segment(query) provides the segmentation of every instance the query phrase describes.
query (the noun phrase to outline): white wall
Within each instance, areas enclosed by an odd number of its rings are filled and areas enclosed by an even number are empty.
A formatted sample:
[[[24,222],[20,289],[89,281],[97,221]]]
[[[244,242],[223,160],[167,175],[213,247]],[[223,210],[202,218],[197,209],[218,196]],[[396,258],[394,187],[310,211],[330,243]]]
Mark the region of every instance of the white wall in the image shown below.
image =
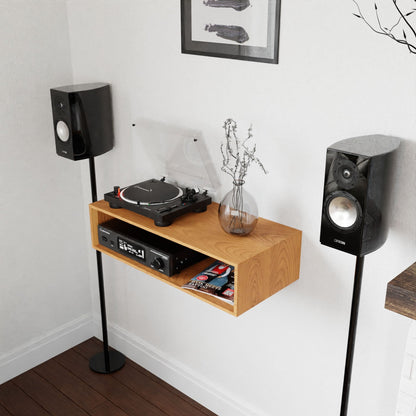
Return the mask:
[[[112,343],[141,363],[221,415],[335,415],[339,410],[355,258],[319,244],[319,234],[325,150],[330,144],[343,138],[372,133],[393,134],[404,139],[393,189],[393,210],[392,229],[388,242],[366,259],[349,412],[351,416],[371,415],[391,416],[394,412],[409,321],[384,309],[385,284],[414,261],[416,226],[415,207],[416,103],[415,57],[399,46],[374,34],[351,14],[355,11],[352,2],[306,1],[282,1],[280,65],[270,65],[180,54],[180,1],[167,0],[67,0],[74,82],[107,81],[113,85],[116,146],[113,151],[97,160],[98,186],[101,195],[116,185],[127,185],[154,175],[140,165],[143,155],[134,153],[136,139],[130,124],[141,117],[201,130],[218,168],[220,160],[219,145],[223,137],[221,126],[226,117],[253,122],[259,155],[270,173],[265,177],[255,168],[248,174],[247,189],[256,195],[261,216],[301,229],[304,233],[300,280],[237,319],[108,258],[104,262]],[[219,173],[222,183],[220,194],[230,187],[229,178]],[[84,170],[83,181],[89,180]]]
[[[56,156],[54,140],[49,88],[72,83],[72,75],[65,2],[52,0],[27,1],[17,0],[0,0],[0,184],[2,191],[0,202],[0,277],[0,383],[79,342],[91,331],[91,303],[86,231],[88,227],[84,221],[85,201],[83,197],[80,165]]]
[[[395,416],[410,416],[415,414],[416,408],[416,323],[413,321],[409,331],[408,341],[407,341],[405,357],[404,356],[401,378],[399,391],[398,404],[396,410]]]

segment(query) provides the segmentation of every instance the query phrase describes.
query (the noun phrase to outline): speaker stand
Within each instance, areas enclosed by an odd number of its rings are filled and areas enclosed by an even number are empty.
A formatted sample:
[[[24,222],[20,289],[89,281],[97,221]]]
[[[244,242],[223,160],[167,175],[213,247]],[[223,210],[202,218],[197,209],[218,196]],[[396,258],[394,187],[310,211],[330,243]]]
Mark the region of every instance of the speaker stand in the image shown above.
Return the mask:
[[[97,270],[99,287],[100,303],[103,341],[103,351],[96,354],[90,358],[89,365],[92,370],[98,373],[107,374],[115,372],[122,368],[125,363],[125,356],[116,350],[109,351],[108,341],[107,324],[104,285],[102,259],[102,255],[100,251],[96,251]],[[90,178],[92,199],[93,203],[97,201],[96,179],[94,157],[89,157]]]
[[[349,329],[344,375],[342,396],[340,416],[347,416],[349,394],[350,388],[352,368],[355,343],[360,298],[363,268],[364,260],[364,256],[357,256],[355,269],[353,295],[351,311]]]

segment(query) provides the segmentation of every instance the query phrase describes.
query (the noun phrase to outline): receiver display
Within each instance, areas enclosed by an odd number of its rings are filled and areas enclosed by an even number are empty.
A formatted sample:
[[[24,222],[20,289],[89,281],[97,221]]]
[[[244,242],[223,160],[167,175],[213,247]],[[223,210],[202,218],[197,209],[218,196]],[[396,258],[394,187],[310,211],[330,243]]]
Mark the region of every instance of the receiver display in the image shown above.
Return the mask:
[[[119,237],[118,240],[118,249],[133,257],[136,257],[140,259],[145,260],[145,249],[141,246],[132,243],[127,241],[124,239]]]

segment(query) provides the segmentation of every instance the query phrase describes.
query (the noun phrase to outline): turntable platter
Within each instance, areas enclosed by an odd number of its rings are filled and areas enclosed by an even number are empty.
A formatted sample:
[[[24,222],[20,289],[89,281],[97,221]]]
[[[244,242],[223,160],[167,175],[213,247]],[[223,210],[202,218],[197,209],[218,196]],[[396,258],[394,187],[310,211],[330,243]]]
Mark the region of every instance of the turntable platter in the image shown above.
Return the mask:
[[[129,203],[141,205],[155,205],[164,204],[175,200],[183,195],[183,190],[171,184],[155,179],[151,179],[125,188],[120,192],[120,198]]]

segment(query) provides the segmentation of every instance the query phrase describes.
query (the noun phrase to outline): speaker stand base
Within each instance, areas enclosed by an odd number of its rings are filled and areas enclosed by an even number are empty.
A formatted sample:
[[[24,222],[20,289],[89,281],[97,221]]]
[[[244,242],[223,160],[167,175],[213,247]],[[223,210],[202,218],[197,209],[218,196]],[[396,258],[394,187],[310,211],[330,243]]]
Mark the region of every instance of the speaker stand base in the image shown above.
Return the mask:
[[[105,352],[100,352],[91,357],[89,361],[89,365],[90,369],[97,373],[106,374],[112,373],[117,371],[121,369],[125,364],[125,356],[121,353],[115,350],[111,350],[109,353],[109,364],[110,365],[106,366],[105,357]]]

